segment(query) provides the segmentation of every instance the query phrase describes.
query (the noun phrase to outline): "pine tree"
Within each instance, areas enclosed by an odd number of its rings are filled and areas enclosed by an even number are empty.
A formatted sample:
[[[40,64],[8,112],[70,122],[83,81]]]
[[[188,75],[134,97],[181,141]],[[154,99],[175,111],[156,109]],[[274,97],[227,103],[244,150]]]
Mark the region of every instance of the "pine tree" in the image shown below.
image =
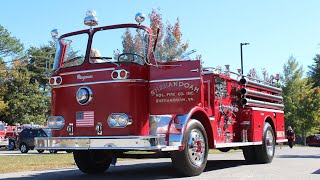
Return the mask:
[[[308,75],[309,75],[311,79],[314,84],[314,86],[318,86],[319,88],[320,84],[320,54],[317,54],[315,58],[314,56],[314,64],[313,64],[310,66],[309,67],[310,71],[309,69]]]

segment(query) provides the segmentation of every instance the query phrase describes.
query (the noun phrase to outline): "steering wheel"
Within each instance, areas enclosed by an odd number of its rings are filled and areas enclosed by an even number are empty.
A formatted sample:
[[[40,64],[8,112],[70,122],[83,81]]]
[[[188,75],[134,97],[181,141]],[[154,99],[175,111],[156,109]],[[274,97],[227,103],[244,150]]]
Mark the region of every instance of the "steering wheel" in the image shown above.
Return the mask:
[[[132,56],[132,59],[127,58],[129,59],[127,60],[133,60],[128,62],[135,62],[135,59],[138,59],[134,57],[136,56],[140,58],[144,59],[144,56],[134,53],[123,53],[118,56],[118,61],[121,62],[120,58],[121,59],[120,57],[124,56],[128,56],[128,55]]]

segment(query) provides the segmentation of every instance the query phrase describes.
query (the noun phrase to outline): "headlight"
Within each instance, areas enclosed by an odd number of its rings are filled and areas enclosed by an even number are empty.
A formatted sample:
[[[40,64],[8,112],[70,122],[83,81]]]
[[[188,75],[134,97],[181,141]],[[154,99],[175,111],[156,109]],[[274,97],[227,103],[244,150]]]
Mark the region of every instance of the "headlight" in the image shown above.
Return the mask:
[[[85,86],[83,87],[82,87],[77,90],[76,97],[77,102],[81,105],[85,105],[89,103],[90,102],[91,102],[93,96],[93,92],[92,91],[89,87]]]
[[[61,116],[50,116],[48,120],[48,127],[51,129],[62,129],[64,126],[65,125],[65,121],[63,117]]]
[[[110,114],[107,121],[109,126],[112,128],[123,128],[127,126],[132,124],[132,119],[128,117],[128,115],[124,113],[112,113],[114,114]]]

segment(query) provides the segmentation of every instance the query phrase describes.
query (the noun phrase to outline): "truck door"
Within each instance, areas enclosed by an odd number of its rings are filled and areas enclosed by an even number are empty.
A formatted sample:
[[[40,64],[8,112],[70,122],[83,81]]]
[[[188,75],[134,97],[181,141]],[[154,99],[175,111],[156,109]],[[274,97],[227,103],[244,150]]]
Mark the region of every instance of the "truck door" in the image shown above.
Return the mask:
[[[201,71],[200,60],[196,60],[194,61],[178,61],[172,62],[160,63],[156,66],[150,66],[149,83],[149,109],[151,115],[170,114],[185,114],[189,112],[193,107],[197,106],[201,106],[201,96],[202,86],[200,73]]]

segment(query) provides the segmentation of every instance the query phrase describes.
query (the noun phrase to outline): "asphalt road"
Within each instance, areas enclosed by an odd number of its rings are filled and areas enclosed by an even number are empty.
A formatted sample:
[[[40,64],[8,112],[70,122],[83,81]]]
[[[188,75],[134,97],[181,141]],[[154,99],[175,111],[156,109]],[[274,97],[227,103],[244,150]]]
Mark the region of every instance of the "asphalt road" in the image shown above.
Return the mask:
[[[242,152],[218,154],[210,154],[207,166],[205,170],[200,176],[183,178],[177,175],[171,165],[171,159],[157,159],[139,160],[121,161],[114,167],[110,167],[108,171],[101,175],[88,175],[84,174],[76,168],[41,171],[36,171],[0,174],[0,179],[43,179],[47,180],[54,179],[76,179],[80,180],[85,179],[157,179],[234,179],[238,180],[243,179],[288,179],[292,180],[309,179],[320,179],[320,148],[312,147],[294,147],[292,150],[287,147],[283,147],[280,150],[277,146],[275,157],[272,163],[270,164],[247,165],[244,160]]]

